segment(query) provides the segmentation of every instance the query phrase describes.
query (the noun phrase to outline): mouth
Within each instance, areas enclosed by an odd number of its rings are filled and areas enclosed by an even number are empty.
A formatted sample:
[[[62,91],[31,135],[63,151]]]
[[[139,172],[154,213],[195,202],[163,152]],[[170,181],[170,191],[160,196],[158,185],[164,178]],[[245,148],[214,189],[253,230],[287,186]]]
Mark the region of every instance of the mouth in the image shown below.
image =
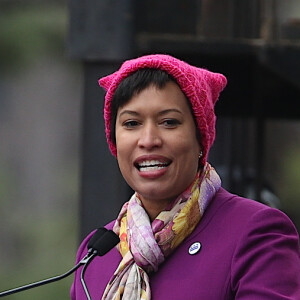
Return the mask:
[[[137,162],[135,163],[135,167],[141,172],[147,172],[160,170],[168,167],[171,163],[171,161],[150,160],[142,160],[144,161]]]

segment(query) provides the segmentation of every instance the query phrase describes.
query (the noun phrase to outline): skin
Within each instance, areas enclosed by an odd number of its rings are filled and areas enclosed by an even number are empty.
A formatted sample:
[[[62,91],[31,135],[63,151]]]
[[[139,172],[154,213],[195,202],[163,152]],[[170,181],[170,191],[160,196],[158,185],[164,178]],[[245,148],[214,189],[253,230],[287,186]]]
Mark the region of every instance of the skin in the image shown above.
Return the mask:
[[[177,84],[169,81],[163,89],[150,86],[131,98],[129,102],[118,109],[116,121],[116,138],[117,156],[119,167],[124,178],[127,182],[140,196],[141,201],[151,220],[154,220],[157,215],[192,183],[196,175],[198,167],[198,156],[201,148],[196,137],[196,128],[187,100]],[[141,168],[141,164],[148,165]]]

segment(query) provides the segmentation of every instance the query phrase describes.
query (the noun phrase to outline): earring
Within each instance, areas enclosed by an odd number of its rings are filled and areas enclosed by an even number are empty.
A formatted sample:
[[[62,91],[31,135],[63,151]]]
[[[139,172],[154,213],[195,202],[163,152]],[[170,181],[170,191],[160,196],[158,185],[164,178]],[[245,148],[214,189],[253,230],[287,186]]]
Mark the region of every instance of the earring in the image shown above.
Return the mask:
[[[201,158],[203,154],[202,150],[201,149],[198,156],[199,160]]]

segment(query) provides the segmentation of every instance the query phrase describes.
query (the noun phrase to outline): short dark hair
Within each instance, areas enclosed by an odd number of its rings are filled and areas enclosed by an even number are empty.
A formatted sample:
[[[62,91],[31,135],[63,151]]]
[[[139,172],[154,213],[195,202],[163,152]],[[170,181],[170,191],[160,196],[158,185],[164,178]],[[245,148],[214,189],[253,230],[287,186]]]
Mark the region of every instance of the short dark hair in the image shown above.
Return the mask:
[[[115,92],[111,105],[111,114],[112,118],[111,123],[111,138],[114,143],[116,143],[115,132],[115,128],[116,120],[118,109],[128,103],[133,96],[138,95],[142,91],[152,85],[160,89],[164,88],[167,83],[171,81],[176,82],[176,81],[173,77],[163,70],[150,68],[146,68],[144,69],[140,69],[135,72],[124,79],[118,86]]]

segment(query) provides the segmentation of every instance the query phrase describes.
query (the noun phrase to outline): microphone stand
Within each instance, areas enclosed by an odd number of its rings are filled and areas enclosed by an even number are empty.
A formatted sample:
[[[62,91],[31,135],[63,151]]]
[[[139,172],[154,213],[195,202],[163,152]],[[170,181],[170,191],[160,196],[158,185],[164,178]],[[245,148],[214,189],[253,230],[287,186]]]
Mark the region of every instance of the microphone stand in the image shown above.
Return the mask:
[[[65,273],[64,274],[53,277],[36,282],[23,286],[5,291],[0,293],[0,297],[1,297],[13,294],[19,292],[23,291],[40,286],[50,283],[58,281],[68,276],[77,270],[81,265],[85,264],[90,261],[90,259],[94,257],[96,255],[97,251],[90,251],[82,260],[71,269]]]
[[[92,300],[92,298],[91,297],[88,289],[84,279],[85,272],[88,266],[94,257],[97,253],[98,252],[93,252],[93,254],[87,259],[85,264],[84,265],[82,269],[80,278],[82,286],[83,286],[84,291],[87,298],[87,300]]]
[[[87,268],[89,264],[96,255],[103,256],[109,251],[116,245],[118,244],[120,240],[118,236],[112,230],[108,230],[105,228],[99,228],[93,236],[88,244],[88,252],[84,258],[71,269],[67,272],[63,274],[33,283],[29,284],[16,288],[5,291],[0,293],[0,297],[9,295],[36,287],[40,286],[60,280],[68,276],[78,269],[80,266],[84,265],[81,274],[81,282],[83,286],[87,299],[91,300],[91,298],[84,279],[84,275]]]

